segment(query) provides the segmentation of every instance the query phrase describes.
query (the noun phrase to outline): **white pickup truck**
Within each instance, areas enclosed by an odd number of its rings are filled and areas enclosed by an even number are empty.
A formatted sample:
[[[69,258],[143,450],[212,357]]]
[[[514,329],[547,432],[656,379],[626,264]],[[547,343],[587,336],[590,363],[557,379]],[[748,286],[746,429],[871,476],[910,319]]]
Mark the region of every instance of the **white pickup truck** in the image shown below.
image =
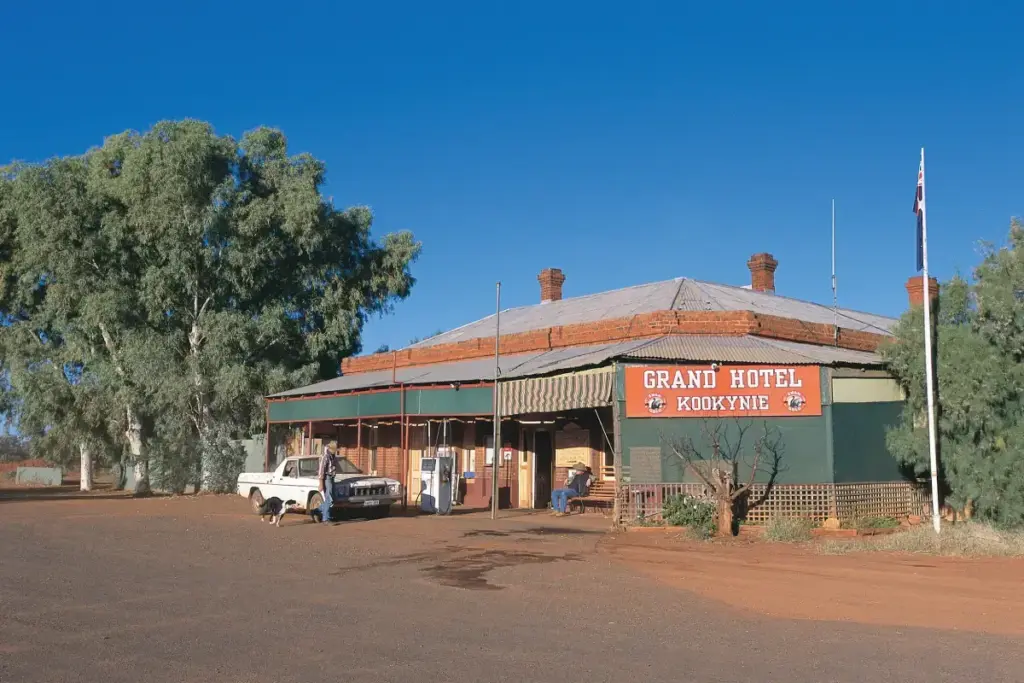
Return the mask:
[[[295,500],[297,506],[308,512],[317,521],[321,520],[319,508],[323,500],[319,490],[317,477],[320,458],[313,456],[287,457],[272,473],[243,473],[238,476],[237,494],[248,498],[255,512],[267,498],[276,497],[284,501]],[[397,480],[366,475],[346,458],[338,457],[332,508],[366,509],[370,517],[378,518],[388,516],[392,504],[402,500],[402,486]]]

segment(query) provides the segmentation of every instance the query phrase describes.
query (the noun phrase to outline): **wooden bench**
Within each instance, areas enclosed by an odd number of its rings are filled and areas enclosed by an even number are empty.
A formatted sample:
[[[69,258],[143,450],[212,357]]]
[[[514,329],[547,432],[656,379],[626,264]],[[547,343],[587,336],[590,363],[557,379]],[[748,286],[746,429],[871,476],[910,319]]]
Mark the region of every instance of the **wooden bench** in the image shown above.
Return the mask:
[[[615,490],[614,481],[600,480],[594,482],[590,488],[587,496],[573,498],[569,500],[567,510],[571,512],[574,505],[579,505],[580,509],[580,513],[583,513],[588,505],[599,509],[606,514],[614,507]]]

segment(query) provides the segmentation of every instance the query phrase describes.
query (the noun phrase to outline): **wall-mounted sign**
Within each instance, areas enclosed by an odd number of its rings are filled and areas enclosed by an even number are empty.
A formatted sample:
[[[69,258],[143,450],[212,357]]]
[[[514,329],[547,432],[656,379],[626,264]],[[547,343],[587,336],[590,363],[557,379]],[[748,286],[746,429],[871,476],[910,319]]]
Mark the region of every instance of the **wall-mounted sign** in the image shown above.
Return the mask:
[[[576,428],[560,430],[555,435],[555,468],[568,468],[580,462],[587,463],[591,462],[590,434],[588,430]]]
[[[761,365],[729,366],[692,365],[688,366],[630,366],[625,369],[625,411],[627,417],[776,417],[821,415],[820,375],[818,366],[765,366]]]

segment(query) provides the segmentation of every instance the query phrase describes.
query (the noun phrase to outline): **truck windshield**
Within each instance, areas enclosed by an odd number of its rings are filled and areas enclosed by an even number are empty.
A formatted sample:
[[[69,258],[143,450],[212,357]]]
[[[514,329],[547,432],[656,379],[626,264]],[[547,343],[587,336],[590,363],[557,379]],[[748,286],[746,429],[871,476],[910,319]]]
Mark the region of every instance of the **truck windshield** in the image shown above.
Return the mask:
[[[298,461],[298,476],[303,478],[316,477],[319,470],[319,458],[303,458]],[[337,470],[337,474],[347,475],[360,474],[364,473],[349,460],[343,457],[336,457]],[[288,476],[287,467],[284,476]]]
[[[314,477],[319,470],[319,458],[302,458],[299,462],[299,477]],[[337,458],[338,468],[338,474],[362,474],[362,470],[357,467],[347,458]],[[285,476],[289,476],[288,467],[286,464],[285,469]]]
[[[362,474],[364,473],[349,460],[343,457],[339,457],[337,460],[337,472],[340,474]]]

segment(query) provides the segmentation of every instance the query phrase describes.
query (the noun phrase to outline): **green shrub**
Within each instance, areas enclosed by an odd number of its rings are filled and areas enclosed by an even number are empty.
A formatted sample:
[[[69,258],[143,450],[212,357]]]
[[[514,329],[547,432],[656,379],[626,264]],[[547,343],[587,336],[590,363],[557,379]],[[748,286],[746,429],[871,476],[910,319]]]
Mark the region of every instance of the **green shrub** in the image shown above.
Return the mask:
[[[764,537],[766,541],[788,543],[809,541],[812,537],[811,531],[814,525],[811,520],[804,518],[780,517],[772,517],[765,528]]]
[[[879,529],[896,528],[900,526],[900,521],[892,517],[880,516],[857,516],[844,525],[844,528],[861,529]]]
[[[646,517],[640,514],[633,523],[634,526],[643,527],[659,527],[664,526],[664,521],[653,517]]]
[[[900,526],[900,521],[892,517],[881,516],[877,517],[870,517],[860,520],[860,524],[857,528],[864,529],[896,528]]]
[[[687,527],[694,536],[704,539],[709,538],[714,535],[717,529],[716,516],[717,512],[715,502],[688,495],[676,495],[666,500],[663,505],[663,517],[667,525]]]

